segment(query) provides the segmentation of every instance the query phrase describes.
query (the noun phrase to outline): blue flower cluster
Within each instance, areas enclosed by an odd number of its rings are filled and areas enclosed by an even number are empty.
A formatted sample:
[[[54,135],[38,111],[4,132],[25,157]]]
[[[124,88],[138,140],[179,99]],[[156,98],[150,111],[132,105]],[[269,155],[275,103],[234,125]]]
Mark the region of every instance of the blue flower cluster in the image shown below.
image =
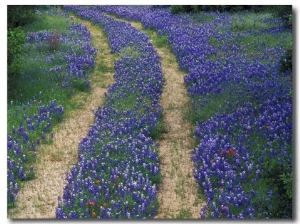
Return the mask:
[[[42,140],[46,138],[45,133],[49,132],[53,119],[59,119],[64,113],[64,108],[60,105],[56,105],[56,100],[50,101],[48,105],[44,105],[40,102],[36,103],[36,99],[32,100],[29,100],[27,104],[21,105],[22,111],[16,110],[14,115],[22,114],[23,122],[20,122],[18,126],[13,126],[12,130],[8,130],[9,133],[7,137],[7,196],[8,204],[11,205],[14,203],[18,188],[17,180],[26,180],[34,177],[33,167],[31,166],[29,170],[26,162],[31,162],[35,160],[36,156],[36,149]],[[39,113],[31,114],[33,106],[32,104],[35,104]],[[51,137],[53,137],[52,133]]]
[[[201,208],[201,218],[207,216],[206,208],[210,207],[209,216],[212,218],[216,217],[231,218],[258,218],[271,217],[272,205],[272,189],[264,188],[259,188],[263,183],[262,177],[267,173],[271,165],[271,161],[275,161],[281,164],[286,162],[290,167],[292,162],[291,133],[292,123],[290,115],[292,114],[291,99],[285,96],[283,103],[279,104],[276,98],[270,99],[256,107],[250,103],[246,103],[235,110],[235,112],[227,114],[218,114],[204,122],[197,123],[195,133],[201,140],[200,144],[194,149],[192,159],[195,165],[194,175],[203,190],[206,197],[208,206]]]
[[[34,171],[32,165],[36,157],[36,151],[37,145],[47,140],[47,133],[51,132],[52,124],[60,120],[64,113],[64,107],[58,103],[57,99],[51,99],[49,103],[45,103],[47,98],[41,90],[37,95],[30,99],[25,99],[22,93],[19,100],[22,102],[11,102],[8,106],[8,121],[9,125],[7,139],[7,201],[8,207],[13,206],[18,190],[18,182],[30,179],[34,177]],[[27,33],[25,44],[25,48],[30,52],[41,52],[35,58],[35,60],[44,61],[46,65],[42,74],[54,80],[49,87],[52,91],[54,87],[58,82],[58,89],[69,87],[69,91],[75,91],[71,88],[76,80],[81,79],[89,87],[89,81],[86,73],[87,69],[94,65],[94,60],[97,50],[90,45],[90,34],[87,28],[81,24],[74,24],[70,26],[68,31],[60,34],[59,39],[60,48],[51,54],[49,51],[41,50],[47,48],[47,44],[53,33],[47,30]],[[21,78],[33,83],[36,81],[28,74],[25,71]],[[50,138],[54,137],[54,133],[50,133]],[[45,89],[43,91],[47,92],[49,90]]]
[[[280,198],[275,195],[283,194],[281,190],[267,181],[274,180],[278,184],[279,175],[273,172],[292,172],[292,98],[290,94],[292,87],[289,77],[284,74],[280,74],[278,70],[279,60],[285,50],[280,46],[273,46],[258,40],[262,37],[269,35],[279,35],[285,32],[279,20],[263,19],[266,27],[253,30],[235,30],[231,15],[224,13],[210,13],[213,19],[206,21],[197,21],[193,15],[172,15],[168,9],[140,6],[98,6],[100,10],[119,15],[128,19],[141,21],[144,26],[157,29],[159,34],[165,34],[173,52],[176,56],[180,67],[188,72],[184,79],[194,113],[212,107],[214,111],[207,110],[212,115],[204,119],[200,116],[196,117],[196,124],[195,135],[199,141],[199,145],[193,151],[192,159],[195,165],[194,175],[204,192],[207,202],[200,212],[200,217],[223,218],[266,218],[275,217],[280,209],[274,207],[281,203]],[[251,35],[257,37],[255,43],[246,41]],[[214,100],[219,103],[220,107],[213,107]],[[281,217],[290,217],[287,213]]]
[[[121,55],[115,62],[115,81],[108,89],[105,105],[94,111],[95,117],[94,124],[89,128],[87,136],[80,141],[78,152],[78,161],[67,174],[66,181],[62,197],[58,197],[58,204],[56,211],[56,218],[94,218],[105,219],[112,218],[116,219],[123,218],[149,218],[154,217],[157,208],[156,189],[160,179],[160,170],[157,152],[157,145],[150,136],[156,125],[162,113],[162,109],[158,102],[163,83],[163,78],[158,56],[146,36],[126,23],[115,20],[90,7],[74,6],[65,6],[64,8],[73,12],[79,16],[92,22],[102,27],[107,36],[111,51]]]
[[[48,68],[45,69],[45,72],[50,72],[52,75],[52,79],[59,80],[61,81],[61,88],[71,88],[77,80],[82,80],[87,88],[91,86],[88,77],[86,73],[87,69],[94,65],[94,58],[98,51],[90,45],[90,34],[88,30],[84,25],[80,24],[75,24],[70,26],[68,32],[62,33],[59,37],[58,44],[60,44],[61,48],[58,53],[63,52],[60,56],[60,64],[64,64],[62,66],[55,64],[54,67]],[[47,46],[53,37],[53,31],[43,30],[45,31],[31,32],[28,33],[26,39],[26,44],[25,44],[28,49],[33,48],[44,48],[44,46]],[[48,62],[54,62],[58,60],[54,54],[52,55],[48,55],[44,60]]]

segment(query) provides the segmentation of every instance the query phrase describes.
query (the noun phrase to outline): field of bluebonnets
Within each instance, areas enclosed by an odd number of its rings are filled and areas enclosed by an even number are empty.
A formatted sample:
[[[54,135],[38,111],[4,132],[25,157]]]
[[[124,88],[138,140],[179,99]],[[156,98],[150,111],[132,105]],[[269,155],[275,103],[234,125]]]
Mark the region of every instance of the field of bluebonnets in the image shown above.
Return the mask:
[[[282,20],[267,13],[240,12],[236,13],[205,12],[196,14],[172,14],[168,7],[132,6],[65,6],[63,14],[72,13],[101,27],[107,36],[111,51],[121,56],[115,61],[114,83],[109,87],[105,104],[95,111],[95,121],[78,146],[78,161],[67,174],[62,196],[57,199],[56,218],[154,218],[159,204],[156,195],[160,180],[159,149],[159,131],[162,121],[163,108],[159,105],[159,97],[163,90],[164,80],[158,55],[145,34],[127,23],[119,21],[108,15],[113,14],[125,19],[139,21],[147,28],[155,31],[165,37],[182,70],[187,71],[184,80],[190,100],[190,109],[186,112],[195,129],[194,134],[197,142],[191,156],[194,166],[193,173],[206,202],[199,212],[199,218],[257,218],[292,218],[292,70],[282,70],[281,64],[286,50],[292,46],[291,30],[285,28]],[[51,125],[62,119],[64,108],[57,96],[71,97],[76,91],[88,91],[89,82],[86,72],[94,63],[93,58],[97,51],[90,45],[89,32],[84,26],[70,21],[66,25],[66,29],[59,34],[51,31],[28,32],[26,36],[25,49],[30,52],[28,60],[32,66],[22,72],[21,81],[32,87],[35,96],[30,98],[24,93],[18,102],[8,102],[8,171],[7,194],[8,206],[13,205],[20,181],[34,177],[33,163],[37,145],[50,140],[56,135],[51,132]],[[48,50],[57,44],[62,45],[56,50]],[[44,67],[37,67],[39,61],[44,61]],[[45,83],[37,89],[35,82]]]

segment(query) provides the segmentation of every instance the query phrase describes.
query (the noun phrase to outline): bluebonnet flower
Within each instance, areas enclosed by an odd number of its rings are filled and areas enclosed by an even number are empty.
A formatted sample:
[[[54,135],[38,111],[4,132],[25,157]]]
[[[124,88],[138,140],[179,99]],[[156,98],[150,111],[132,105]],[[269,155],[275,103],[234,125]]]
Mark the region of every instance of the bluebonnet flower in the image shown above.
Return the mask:
[[[209,217],[238,218],[269,217],[269,212],[258,213],[260,204],[252,204],[258,192],[251,188],[248,193],[243,192],[244,185],[250,182],[253,186],[264,173],[264,161],[276,160],[291,170],[292,104],[292,99],[288,94],[291,90],[291,85],[289,80],[278,75],[278,60],[284,52],[282,48],[277,46],[271,47],[263,43],[259,45],[259,49],[255,55],[249,55],[247,51],[248,46],[236,41],[251,35],[279,34],[284,32],[281,22],[270,18],[263,20],[272,24],[266,28],[236,32],[230,32],[231,16],[226,13],[209,13],[214,19],[198,24],[192,20],[192,15],[172,15],[169,9],[164,8],[156,9],[145,6],[94,6],[95,10],[109,12],[128,19],[141,21],[144,26],[155,28],[159,34],[165,34],[181,68],[189,72],[184,78],[187,91],[191,99],[191,106],[193,111],[209,106],[208,96],[217,96],[228,93],[228,99],[224,103],[226,108],[219,108],[209,120],[197,120],[195,127],[195,134],[201,141],[193,152],[192,159],[195,165],[194,176],[204,191],[207,203],[200,212],[202,218]],[[258,136],[253,140],[253,132]],[[213,38],[217,44],[210,43]],[[146,163],[142,167],[149,167]],[[236,207],[234,212],[232,206]]]
[[[78,6],[66,6],[65,8],[73,11],[79,15],[101,26],[106,34],[112,51],[118,53],[127,47],[134,47],[138,53],[138,58],[125,55],[115,61],[115,82],[110,86],[106,97],[107,101],[103,107],[99,107],[94,113],[95,117],[95,122],[90,128],[86,137],[81,140],[78,150],[78,161],[67,174],[67,183],[64,189],[63,198],[64,203],[58,206],[67,212],[75,208],[80,210],[78,214],[85,214],[87,204],[79,206],[74,197],[84,197],[87,202],[92,200],[95,205],[100,205],[100,209],[94,210],[93,218],[140,218],[153,217],[155,212],[154,202],[156,194],[155,180],[160,171],[155,143],[148,135],[162,113],[162,109],[158,101],[163,84],[162,76],[159,59],[153,47],[145,35],[126,23],[117,21],[96,10]],[[135,99],[131,106],[122,107],[117,103],[118,99],[130,97],[135,93]],[[74,201],[73,205],[67,201]],[[83,188],[85,192],[82,196]]]
[[[7,146],[8,158],[13,158],[13,162],[8,163],[8,169],[9,179],[14,179],[13,183],[19,179],[26,179],[28,173],[34,173],[33,168],[27,168],[24,163],[28,161],[28,157],[31,156],[31,150],[35,151],[37,145],[41,143],[40,138],[45,139],[47,133],[52,127],[53,119],[60,118],[64,113],[64,106],[58,105],[58,101],[54,99],[47,102],[43,102],[39,100],[43,95],[43,91],[39,91],[32,99],[24,99],[23,93],[20,96],[25,103],[11,103],[8,107],[16,108],[11,116],[17,115],[21,117],[19,125],[12,127],[8,134],[8,142]],[[38,54],[34,60],[52,63],[50,68],[39,68],[48,76],[57,82],[65,82],[70,88],[74,79],[83,81],[88,86],[90,85],[86,72],[94,63],[94,59],[97,51],[90,43],[90,35],[88,30],[83,24],[68,24],[69,28],[60,35],[59,40],[63,45],[54,55],[47,52]],[[44,31],[30,32],[26,33],[25,48],[35,49],[44,46],[52,35],[51,31],[44,30]],[[8,190],[8,202],[14,202],[9,200],[14,199],[17,191]],[[21,78],[28,80],[32,79],[28,71],[24,71]],[[32,156],[36,158],[36,152],[34,152]],[[9,181],[6,186],[9,190]],[[58,60],[60,64],[54,65]],[[64,44],[68,44],[66,49]],[[41,136],[37,139],[35,136]],[[53,137],[52,133],[49,137]],[[26,157],[22,157],[25,153]]]

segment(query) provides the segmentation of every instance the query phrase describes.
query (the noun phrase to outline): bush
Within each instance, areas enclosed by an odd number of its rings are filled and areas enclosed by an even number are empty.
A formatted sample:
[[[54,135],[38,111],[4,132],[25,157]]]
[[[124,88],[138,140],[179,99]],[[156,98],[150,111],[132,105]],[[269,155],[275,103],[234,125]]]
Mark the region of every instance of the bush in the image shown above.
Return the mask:
[[[185,12],[191,12],[193,10],[192,7],[193,6],[185,5],[172,5],[171,8],[171,13],[175,14]]]
[[[292,211],[293,185],[292,187],[293,179],[292,168],[282,164],[275,160],[268,161],[268,166],[264,169],[265,173],[263,179],[267,180],[268,182],[269,189],[273,189],[274,192],[272,197],[273,199],[272,205],[270,211],[272,214],[272,218],[292,218]]]
[[[8,28],[14,28],[19,26],[23,26],[33,21],[34,16],[34,12],[35,6],[29,5],[8,5],[7,10],[7,24]]]
[[[53,31],[49,40],[49,50],[52,51],[58,50],[59,46],[60,39],[60,35],[57,31]]]
[[[16,97],[17,91],[17,84],[19,76],[21,72],[21,60],[20,55],[23,54],[23,50],[25,35],[23,31],[20,27],[25,25],[33,21],[34,17],[34,12],[35,6],[29,5],[7,5],[7,26],[8,30],[7,35],[7,41],[8,45],[7,54],[7,77],[8,99],[12,99]]]
[[[21,60],[20,56],[23,54],[24,48],[24,43],[25,35],[23,30],[19,27],[17,28],[9,29],[7,33],[7,40],[8,44],[7,53],[7,60],[8,72],[7,76],[8,84],[7,82],[8,90],[8,99],[12,99],[15,97],[17,89],[17,83],[19,76],[21,72]]]
[[[268,8],[267,6],[259,5],[172,5],[171,8],[171,12],[175,14],[178,13],[186,12],[187,13],[191,12],[195,13],[203,11],[217,11],[221,12],[225,11],[230,12],[235,12],[245,10],[253,11],[255,12],[264,11]]]
[[[292,72],[292,48],[289,48],[281,58],[280,61],[280,72]]]
[[[290,27],[292,26],[292,5],[274,5],[269,7],[270,11],[273,15],[273,16],[278,17],[283,20],[283,21],[285,24],[285,26]]]

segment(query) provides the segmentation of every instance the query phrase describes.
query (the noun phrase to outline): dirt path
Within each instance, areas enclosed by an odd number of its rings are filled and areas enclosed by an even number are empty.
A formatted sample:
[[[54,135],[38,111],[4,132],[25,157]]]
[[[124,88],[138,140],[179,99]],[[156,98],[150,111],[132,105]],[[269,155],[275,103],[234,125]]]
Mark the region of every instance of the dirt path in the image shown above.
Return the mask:
[[[17,195],[17,200],[16,207],[8,211],[8,218],[17,219],[44,219],[55,218],[55,209],[57,205],[57,199],[58,195],[62,195],[62,191],[65,184],[65,174],[77,160],[77,152],[79,141],[86,135],[88,128],[93,122],[94,115],[92,111],[102,104],[104,99],[104,93],[107,89],[108,85],[113,82],[113,68],[114,58],[110,51],[106,38],[100,29],[96,26],[88,22],[79,20],[87,26],[91,33],[93,46],[98,49],[95,68],[91,77],[92,90],[89,94],[83,93],[76,96],[72,100],[77,107],[68,118],[53,129],[55,136],[52,144],[44,145],[38,148],[37,163],[35,164],[36,178],[27,182]]]
[[[171,52],[170,48],[161,44],[157,48],[158,38],[156,32],[144,29],[141,23],[131,21],[127,21],[133,26],[142,31],[147,33],[149,39],[153,44],[158,54],[161,58],[162,70],[166,81],[160,101],[165,113],[164,116],[164,122],[167,132],[164,133],[160,141],[159,156],[161,168],[162,180],[158,190],[159,209],[156,218],[160,219],[177,218],[183,218],[190,219],[199,218],[200,209],[204,202],[198,191],[198,185],[193,176],[193,164],[190,158],[192,149],[194,144],[191,134],[192,128],[188,122],[183,119],[185,111],[188,106],[188,96],[184,84],[183,78],[185,73],[179,68],[175,57]],[[113,18],[120,19],[115,17]]]

